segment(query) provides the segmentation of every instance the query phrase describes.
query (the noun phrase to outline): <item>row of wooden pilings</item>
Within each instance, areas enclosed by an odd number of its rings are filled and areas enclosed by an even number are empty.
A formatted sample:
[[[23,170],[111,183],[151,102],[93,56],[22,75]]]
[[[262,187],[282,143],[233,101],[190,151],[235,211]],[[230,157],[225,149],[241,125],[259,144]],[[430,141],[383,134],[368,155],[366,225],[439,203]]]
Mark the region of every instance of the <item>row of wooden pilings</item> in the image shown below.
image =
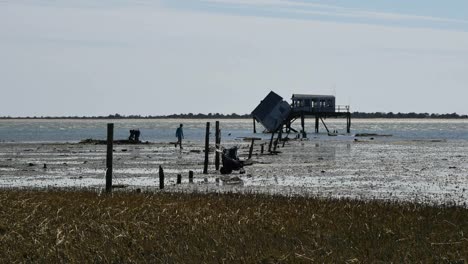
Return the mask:
[[[114,130],[114,124],[110,122],[107,126],[107,147],[106,170],[106,192],[112,192],[113,163],[113,152]],[[219,171],[220,163],[220,148],[221,140],[220,125],[219,121],[216,121],[215,126],[215,145],[216,149],[215,154],[215,169]],[[206,125],[204,160],[203,174],[208,174],[209,156],[209,150],[210,122],[207,122]],[[164,171],[162,167],[163,166],[159,166],[159,188],[162,189],[164,188]],[[193,171],[189,171],[189,183],[193,183],[193,177],[194,173]],[[252,141],[249,152],[249,160],[252,155],[253,149],[254,139]],[[182,175],[178,173],[177,180],[177,184],[181,184]],[[263,152],[263,144],[262,146],[262,154]]]

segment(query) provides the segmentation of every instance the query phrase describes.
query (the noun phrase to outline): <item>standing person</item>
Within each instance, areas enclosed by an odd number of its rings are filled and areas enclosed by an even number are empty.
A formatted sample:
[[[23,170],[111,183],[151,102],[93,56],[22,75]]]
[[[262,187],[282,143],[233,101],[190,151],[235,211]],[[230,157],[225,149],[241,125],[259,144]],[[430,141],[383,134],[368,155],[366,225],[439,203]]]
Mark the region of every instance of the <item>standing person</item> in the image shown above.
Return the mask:
[[[183,124],[179,124],[181,125],[177,128],[175,136],[178,138],[177,144],[176,142],[175,146],[176,148],[178,143],[180,145],[180,149],[183,149],[182,144],[182,139],[184,138],[183,129]]]

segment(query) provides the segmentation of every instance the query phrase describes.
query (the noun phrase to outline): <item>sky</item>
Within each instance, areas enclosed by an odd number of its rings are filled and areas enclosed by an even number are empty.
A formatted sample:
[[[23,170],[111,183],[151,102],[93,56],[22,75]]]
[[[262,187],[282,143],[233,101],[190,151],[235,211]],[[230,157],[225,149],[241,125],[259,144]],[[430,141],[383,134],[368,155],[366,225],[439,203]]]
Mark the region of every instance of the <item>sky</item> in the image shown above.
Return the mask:
[[[163,115],[178,113],[250,113],[271,90],[289,101],[293,93],[336,95],[338,105],[350,105],[352,111],[373,112],[415,112],[468,114],[468,0],[354,0],[158,0],[103,0],[99,1],[83,0],[1,0],[0,8],[0,116],[89,116],[114,114]]]

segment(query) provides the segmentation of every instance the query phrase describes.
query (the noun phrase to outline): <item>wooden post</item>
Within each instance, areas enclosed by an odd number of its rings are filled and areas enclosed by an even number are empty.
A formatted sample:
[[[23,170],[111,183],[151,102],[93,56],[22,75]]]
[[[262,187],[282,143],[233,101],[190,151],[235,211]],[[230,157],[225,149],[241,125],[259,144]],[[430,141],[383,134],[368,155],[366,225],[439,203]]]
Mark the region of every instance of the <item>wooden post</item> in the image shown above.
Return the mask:
[[[261,144],[261,154],[265,153],[264,152],[264,144]]]
[[[219,170],[220,164],[220,152],[219,154],[221,138],[220,137],[219,121],[216,121],[215,126],[215,143],[216,147],[215,158],[215,169],[218,170]]]
[[[302,133],[302,137],[304,136],[305,130],[305,122],[304,118],[305,120],[304,114],[305,113],[301,112],[301,121]]]
[[[272,149],[272,147],[274,136],[275,133],[273,132],[271,132],[272,136],[271,134],[271,139],[270,139],[268,151],[271,153]]]
[[[319,118],[317,115],[315,118],[315,133],[319,133]]]
[[[111,192],[112,190],[112,185],[113,155],[113,140],[114,124],[112,123],[108,123],[107,126],[107,154],[106,163],[107,167],[106,172],[106,192]]]
[[[278,146],[278,143],[282,136],[282,126],[279,130],[277,139],[275,141],[274,146],[274,150],[275,152]]]
[[[251,144],[250,146],[248,159],[251,159],[252,157],[253,149],[255,140],[253,139],[251,140]]]
[[[204,165],[203,174],[208,174],[208,170],[209,146],[209,140],[210,126],[210,122],[207,122],[206,124],[206,128],[205,145],[205,156]]]
[[[193,183],[194,172],[193,171],[189,171],[189,183]]]
[[[253,133],[257,133],[256,130],[256,121],[254,117],[253,119]]]
[[[347,116],[347,131],[348,135],[350,133],[351,123],[351,113],[348,113]]]
[[[282,136],[283,130],[284,125],[282,124],[279,130],[278,137],[280,141],[282,140]]]
[[[162,166],[159,166],[159,187],[160,189],[164,189],[164,172]]]
[[[177,184],[181,184],[182,176],[183,175],[179,174],[177,176],[177,183],[176,181]]]
[[[350,117],[346,116],[346,130],[348,134],[349,132],[348,133],[349,130],[349,118]]]
[[[350,112],[349,117],[349,126],[348,133],[352,133],[349,131],[351,131],[352,117]]]

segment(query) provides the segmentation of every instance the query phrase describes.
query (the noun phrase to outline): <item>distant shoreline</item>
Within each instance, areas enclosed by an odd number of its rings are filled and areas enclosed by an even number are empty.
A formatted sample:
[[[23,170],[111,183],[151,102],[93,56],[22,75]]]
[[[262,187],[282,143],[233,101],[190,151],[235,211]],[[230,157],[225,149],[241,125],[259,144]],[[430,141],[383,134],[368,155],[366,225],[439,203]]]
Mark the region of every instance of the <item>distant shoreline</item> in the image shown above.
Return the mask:
[[[253,117],[249,114],[218,114],[194,114],[191,113],[187,114],[177,114],[156,116],[126,115],[115,114],[106,116],[38,116],[14,117],[6,116],[0,117],[0,120],[20,119],[23,120],[48,120],[61,119],[84,120],[117,119],[250,119]],[[385,113],[377,112],[373,113],[357,112],[352,112],[352,118],[363,119],[468,119],[468,115],[460,115],[456,113],[447,114],[411,113],[391,113],[393,112]]]

